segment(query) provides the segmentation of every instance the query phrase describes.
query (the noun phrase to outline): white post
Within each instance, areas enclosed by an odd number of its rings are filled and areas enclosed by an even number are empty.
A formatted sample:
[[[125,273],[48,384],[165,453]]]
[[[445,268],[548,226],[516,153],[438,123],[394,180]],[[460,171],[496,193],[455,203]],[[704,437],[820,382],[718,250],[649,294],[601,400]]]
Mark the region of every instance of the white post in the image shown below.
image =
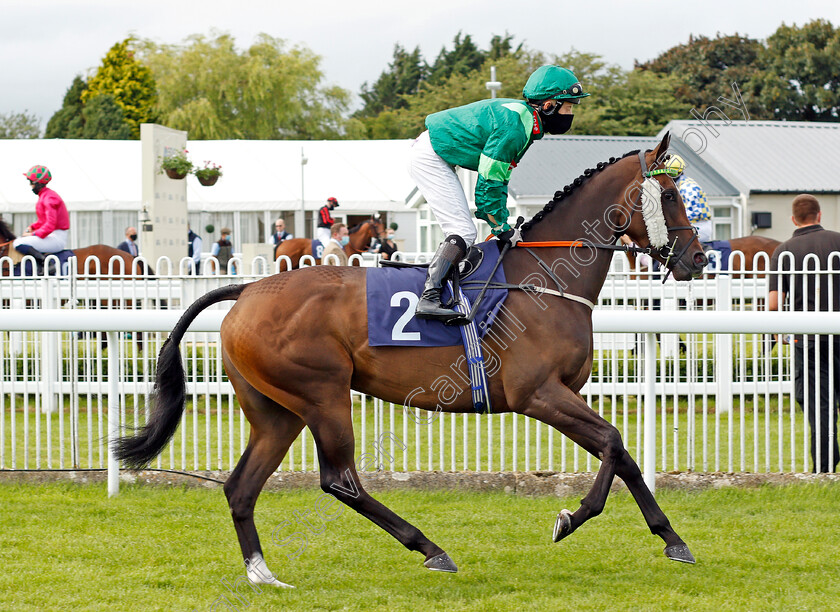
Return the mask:
[[[305,205],[304,182],[304,167],[308,161],[304,154],[304,149],[301,147],[301,156],[300,160],[301,168],[301,201],[299,215],[299,220],[296,214],[295,229],[295,238],[305,238],[306,236],[305,227],[306,229],[305,220]]]
[[[716,398],[716,413],[728,413],[732,410],[733,366],[733,336],[729,334],[723,334],[715,337],[716,352],[715,359],[715,379],[718,383]],[[731,276],[727,274],[720,274],[715,278],[716,283],[715,312],[728,312],[732,310],[732,285]]]
[[[108,354],[108,435],[107,439],[108,449],[108,465],[107,469],[108,491],[109,498],[115,496],[119,490],[119,464],[114,452],[113,446],[120,433],[119,372],[120,357],[119,334],[115,331],[107,331]]]
[[[657,346],[655,333],[647,332],[645,336],[644,358],[645,376],[644,417],[644,445],[643,468],[643,478],[651,492],[655,492],[656,460],[656,351]]]

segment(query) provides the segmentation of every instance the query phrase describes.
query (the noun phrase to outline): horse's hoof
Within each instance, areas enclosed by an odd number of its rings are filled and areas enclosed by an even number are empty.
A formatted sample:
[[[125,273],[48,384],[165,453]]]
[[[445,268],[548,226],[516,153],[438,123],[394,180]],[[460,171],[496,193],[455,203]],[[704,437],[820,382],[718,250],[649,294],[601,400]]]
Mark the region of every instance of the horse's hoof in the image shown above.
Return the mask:
[[[696,563],[696,560],[685,543],[668,546],[664,549],[665,556],[672,560],[692,564]]]
[[[430,570],[454,573],[458,571],[457,567],[448,555],[448,554],[444,552],[425,561],[424,566]]]
[[[558,515],[555,524],[553,534],[553,542],[558,542],[567,536],[572,533],[572,526],[571,522],[572,512],[564,508]]]

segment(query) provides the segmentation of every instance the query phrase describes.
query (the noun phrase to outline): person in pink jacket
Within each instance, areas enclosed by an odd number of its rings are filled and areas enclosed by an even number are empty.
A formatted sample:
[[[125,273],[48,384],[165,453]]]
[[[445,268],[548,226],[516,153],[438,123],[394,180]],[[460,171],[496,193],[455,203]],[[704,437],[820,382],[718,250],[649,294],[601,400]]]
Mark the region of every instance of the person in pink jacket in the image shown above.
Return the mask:
[[[69,215],[65,204],[61,197],[54,191],[46,186],[52,178],[49,170],[46,166],[36,165],[23,174],[29,180],[32,190],[39,197],[36,207],[37,220],[29,226],[24,234],[13,242],[14,247],[22,254],[32,256],[36,261],[39,274],[43,273],[45,254],[56,253],[65,249],[67,244],[69,225]]]

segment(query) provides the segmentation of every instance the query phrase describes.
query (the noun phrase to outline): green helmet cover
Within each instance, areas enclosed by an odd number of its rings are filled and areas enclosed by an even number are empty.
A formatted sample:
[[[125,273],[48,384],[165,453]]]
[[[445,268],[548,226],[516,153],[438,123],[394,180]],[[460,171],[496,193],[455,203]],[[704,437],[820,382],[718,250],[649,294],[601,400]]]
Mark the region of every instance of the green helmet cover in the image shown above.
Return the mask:
[[[582,87],[576,76],[569,70],[558,66],[550,65],[544,65],[533,72],[523,88],[523,96],[529,100],[544,100],[549,99],[568,100],[577,103],[579,99],[591,95],[584,92]]]

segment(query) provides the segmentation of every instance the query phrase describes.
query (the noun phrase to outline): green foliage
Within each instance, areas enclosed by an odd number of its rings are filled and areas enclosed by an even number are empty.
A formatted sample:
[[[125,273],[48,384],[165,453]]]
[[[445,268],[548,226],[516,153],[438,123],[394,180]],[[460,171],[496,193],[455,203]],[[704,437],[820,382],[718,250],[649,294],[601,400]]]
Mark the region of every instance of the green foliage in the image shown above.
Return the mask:
[[[748,82],[755,71],[757,59],[764,48],[760,41],[739,34],[723,35],[719,33],[713,40],[705,36],[690,36],[688,42],[669,49],[650,61],[636,64],[636,71],[651,72],[662,76],[673,75],[676,86],[672,94],[677,101],[700,110],[716,103],[718,97],[722,96],[732,99],[732,82],[737,83],[740,90],[746,90]],[[751,118],[768,118],[761,114],[758,103],[747,101]]]
[[[372,86],[368,86],[366,81],[362,86],[360,96],[364,104],[363,109],[356,113],[355,117],[369,117],[374,116],[388,109],[406,108],[407,104],[405,97],[416,93],[421,81],[428,77],[429,70],[422,57],[418,46],[410,54],[397,43],[394,49],[393,60]]]
[[[782,120],[811,121],[840,121],[840,74],[837,67],[840,63],[840,28],[836,28],[827,20],[817,19],[801,27],[782,25],[768,38],[766,46],[759,55],[758,62],[760,69],[750,81],[750,93],[752,98],[757,100],[765,117]]]
[[[82,113],[84,124],[82,132],[82,138],[89,139],[100,139],[123,140],[130,139],[132,135],[131,127],[126,120],[124,113],[112,95],[106,94],[100,94],[90,98],[84,106]]]
[[[435,84],[443,83],[453,76],[458,75],[465,76],[479,69],[483,64],[487,54],[477,47],[469,34],[463,37],[460,31],[453,39],[453,47],[450,51],[443,47],[430,70],[429,79],[430,83]]]
[[[322,86],[321,58],[305,47],[290,47],[281,39],[261,34],[247,50],[240,52],[235,48],[234,40],[229,34],[217,34],[212,38],[196,35],[189,37],[183,45],[161,45],[147,40],[141,42],[143,62],[152,70],[158,85],[157,111],[161,122],[171,127],[188,131],[191,139],[319,139],[344,137],[346,121],[341,114],[349,105],[350,95],[345,89]]]
[[[580,122],[576,116],[575,133],[589,134],[649,136],[654,135],[670,120],[689,117],[690,106],[674,97],[673,93],[679,84],[676,78],[670,75],[661,76],[651,72],[631,71],[623,74],[613,86],[600,90],[597,95],[581,102]]]
[[[18,113],[13,112],[7,113],[0,113],[0,139],[15,139],[36,138],[40,138],[40,119],[35,115],[26,111]]]
[[[154,117],[153,108],[156,98],[156,85],[151,71],[137,60],[133,48],[135,42],[133,38],[128,38],[114,45],[105,56],[95,75],[89,81],[81,96],[82,102],[86,104],[101,94],[109,94],[124,114],[124,121],[128,124],[132,138],[139,138],[140,124],[152,121]],[[109,112],[109,118],[105,123],[105,129],[112,134],[116,129],[112,124],[114,114]]]
[[[77,75],[68,89],[64,97],[62,106],[49,120],[46,129],[45,138],[82,138],[84,131],[84,123],[82,95],[88,85],[82,77]]]

